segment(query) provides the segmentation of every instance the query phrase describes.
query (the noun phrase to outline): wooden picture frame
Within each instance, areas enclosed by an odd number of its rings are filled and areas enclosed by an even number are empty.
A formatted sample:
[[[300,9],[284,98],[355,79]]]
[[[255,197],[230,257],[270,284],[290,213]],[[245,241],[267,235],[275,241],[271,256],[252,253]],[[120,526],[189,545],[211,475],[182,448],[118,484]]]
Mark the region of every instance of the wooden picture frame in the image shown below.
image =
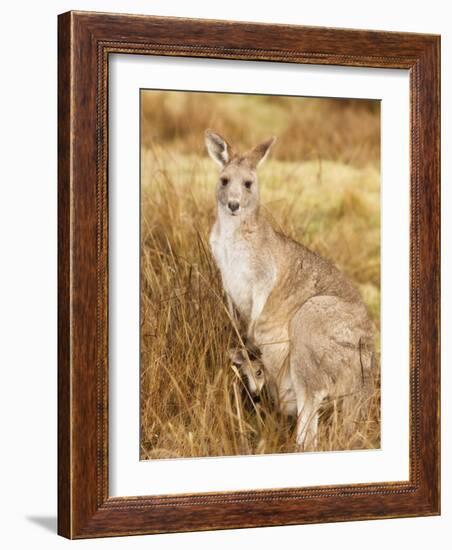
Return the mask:
[[[65,537],[77,538],[297,524],[432,515],[440,514],[440,341],[440,98],[440,37],[431,35],[353,30],[80,12],[69,12],[59,16],[58,60],[58,234],[58,532]],[[410,283],[410,481],[201,494],[142,497],[110,497],[108,489],[108,67],[110,53],[216,58],[349,66],[409,69],[410,77],[411,126]]]

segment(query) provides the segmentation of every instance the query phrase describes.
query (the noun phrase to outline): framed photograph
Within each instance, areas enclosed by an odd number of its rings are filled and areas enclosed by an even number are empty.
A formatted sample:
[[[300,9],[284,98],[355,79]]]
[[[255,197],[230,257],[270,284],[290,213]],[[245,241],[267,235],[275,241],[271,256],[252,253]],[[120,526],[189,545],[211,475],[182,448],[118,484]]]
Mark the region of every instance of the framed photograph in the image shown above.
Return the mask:
[[[78,538],[433,515],[440,514],[439,334],[440,288],[439,36],[83,12],[69,12],[59,16],[58,166],[59,254],[58,390],[59,410],[58,530],[63,537]]]

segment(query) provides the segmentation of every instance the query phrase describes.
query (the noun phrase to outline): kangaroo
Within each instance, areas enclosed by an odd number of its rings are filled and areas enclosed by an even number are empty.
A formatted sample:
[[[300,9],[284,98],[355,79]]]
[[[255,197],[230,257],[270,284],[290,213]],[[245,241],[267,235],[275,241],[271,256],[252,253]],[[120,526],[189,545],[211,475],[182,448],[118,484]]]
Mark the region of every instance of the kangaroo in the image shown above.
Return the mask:
[[[249,350],[245,350],[238,348],[229,349],[229,357],[233,365],[244,380],[250,396],[253,400],[257,400],[262,392],[266,382],[264,366],[259,355]]]
[[[301,451],[317,448],[318,413],[323,399],[358,394],[369,389],[370,373],[373,362],[373,327],[366,308],[356,288],[331,262],[273,228],[261,211],[257,170],[267,156],[275,140],[274,136],[245,153],[239,155],[224,138],[210,130],[206,130],[205,141],[209,155],[219,165],[219,175],[216,186],[217,216],[210,235],[210,246],[216,264],[219,270],[231,317],[240,320],[246,328],[246,338],[261,350],[267,383],[284,413],[297,415],[296,444]]]

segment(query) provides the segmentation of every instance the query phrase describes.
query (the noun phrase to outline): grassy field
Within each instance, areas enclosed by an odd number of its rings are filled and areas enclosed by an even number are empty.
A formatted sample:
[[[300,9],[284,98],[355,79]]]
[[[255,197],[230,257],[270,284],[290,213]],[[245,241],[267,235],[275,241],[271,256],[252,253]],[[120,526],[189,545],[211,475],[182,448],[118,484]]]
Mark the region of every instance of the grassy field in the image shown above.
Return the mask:
[[[142,93],[141,208],[141,459],[294,452],[294,422],[280,415],[266,396],[257,407],[250,401],[229,363],[227,350],[238,342],[228,318],[220,281],[208,247],[208,236],[215,217],[214,187],[218,170],[205,152],[203,136],[205,128],[212,127],[244,151],[272,134],[279,137],[272,153],[259,171],[262,204],[272,223],[287,234],[334,261],[353,281],[359,289],[375,323],[379,350],[380,292],[380,137],[379,106],[378,102],[148,91]],[[376,372],[376,387],[367,415],[357,425],[352,439],[344,436],[337,408],[333,405],[321,416],[319,450],[379,447],[379,384]]]

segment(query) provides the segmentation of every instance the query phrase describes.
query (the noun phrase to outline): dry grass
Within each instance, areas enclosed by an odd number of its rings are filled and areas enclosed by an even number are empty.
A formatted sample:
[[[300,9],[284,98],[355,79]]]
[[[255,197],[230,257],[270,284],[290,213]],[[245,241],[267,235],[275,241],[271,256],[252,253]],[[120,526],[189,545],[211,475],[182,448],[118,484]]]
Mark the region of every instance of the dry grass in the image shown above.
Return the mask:
[[[208,126],[218,129],[236,142],[249,146],[273,133],[278,135],[279,146],[260,171],[262,201],[273,223],[301,242],[330,258],[351,277],[360,290],[378,329],[380,299],[379,110],[375,103],[331,100],[227,96],[223,94],[203,94],[202,98],[189,94],[145,92],[142,101],[142,136],[141,373],[141,459],[294,452],[294,423],[277,413],[266,395],[258,407],[252,403],[228,362],[227,350],[238,343],[227,314],[219,278],[208,248],[208,235],[214,219],[214,184],[217,170],[203,152],[203,130]],[[346,437],[336,405],[327,408],[321,419],[319,443],[321,450],[379,447],[379,379],[366,416],[357,423],[352,438]],[[254,130],[249,136],[245,131],[244,120]],[[301,145],[299,137],[307,128],[309,132]],[[362,132],[357,121],[364,119]]]
[[[214,93],[189,93],[152,91],[142,93],[142,146],[147,149],[156,142],[180,153],[204,156],[205,152],[202,138],[205,128],[213,128],[223,135],[233,137],[235,144],[248,147],[271,135],[278,135],[278,141],[271,155],[285,161],[328,160],[361,167],[370,163],[379,166],[380,148],[379,102],[355,99],[296,98],[276,96],[254,96]]]

